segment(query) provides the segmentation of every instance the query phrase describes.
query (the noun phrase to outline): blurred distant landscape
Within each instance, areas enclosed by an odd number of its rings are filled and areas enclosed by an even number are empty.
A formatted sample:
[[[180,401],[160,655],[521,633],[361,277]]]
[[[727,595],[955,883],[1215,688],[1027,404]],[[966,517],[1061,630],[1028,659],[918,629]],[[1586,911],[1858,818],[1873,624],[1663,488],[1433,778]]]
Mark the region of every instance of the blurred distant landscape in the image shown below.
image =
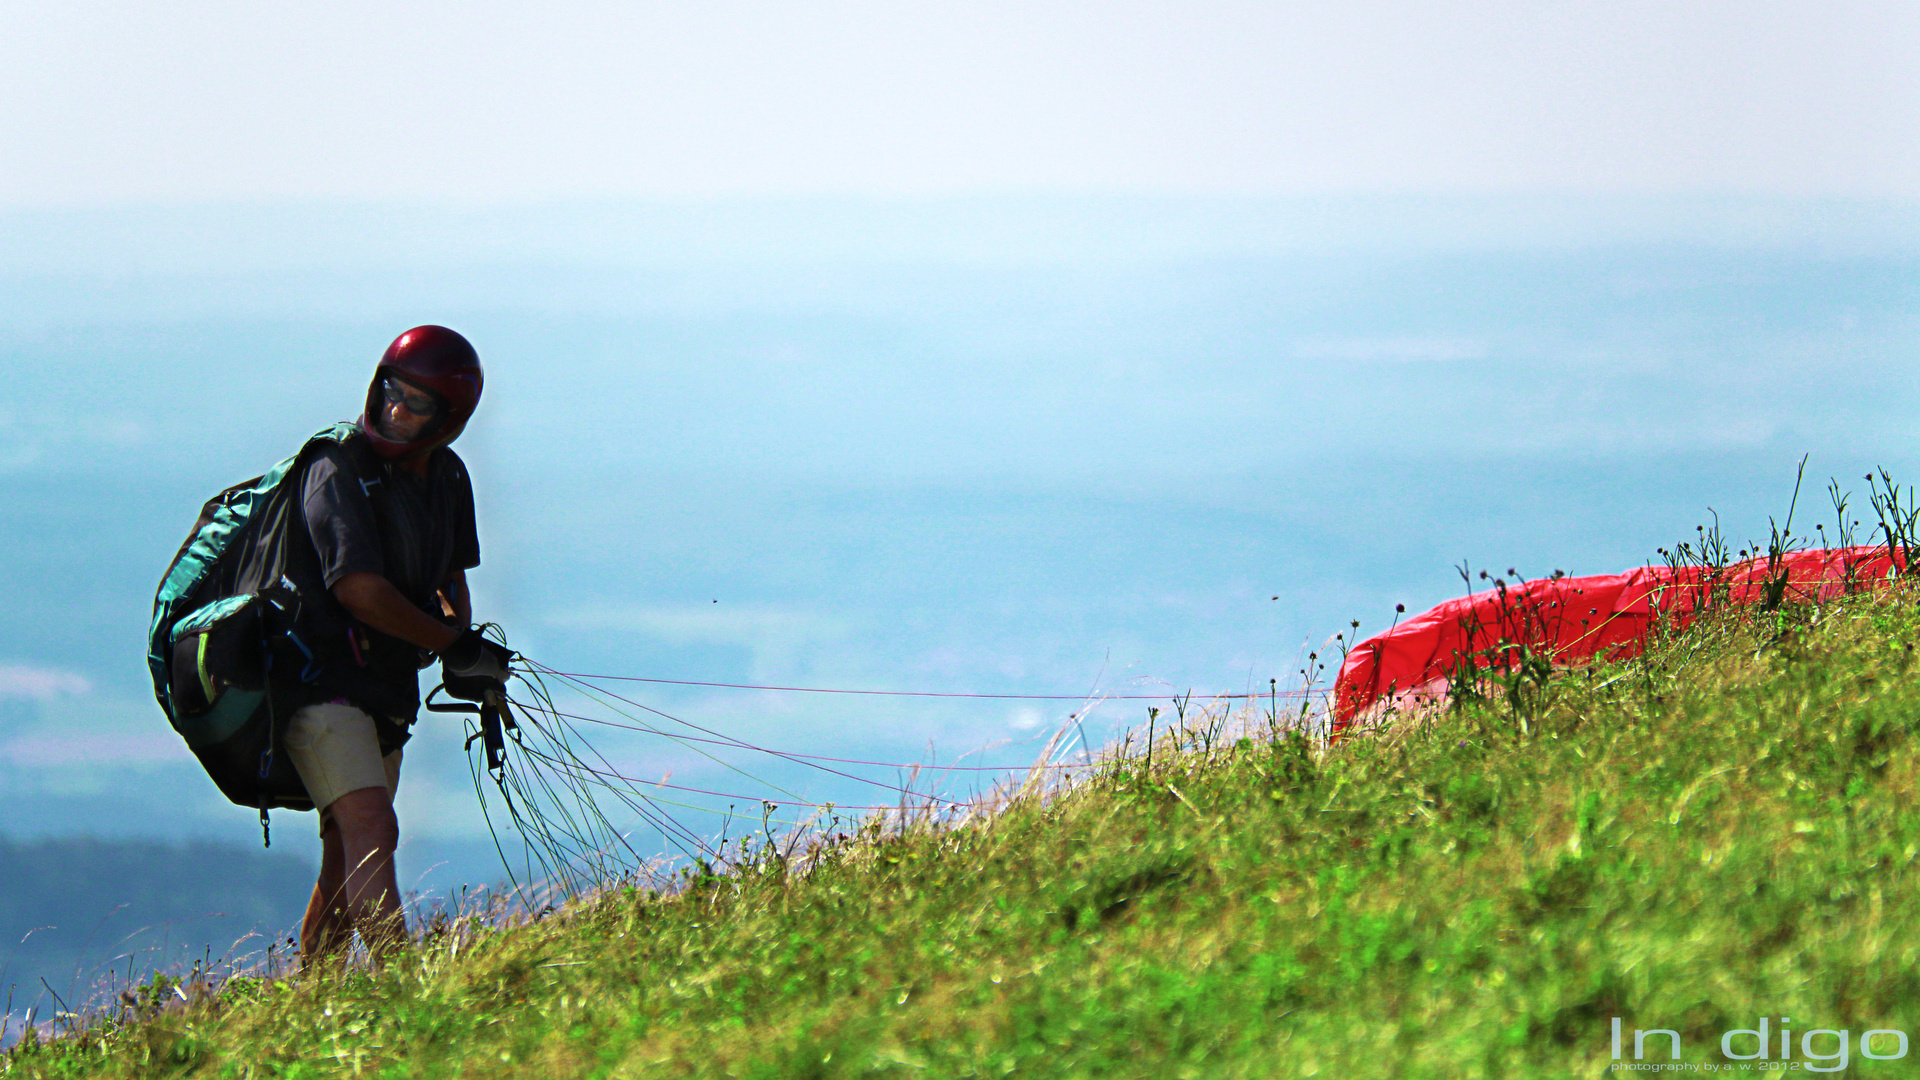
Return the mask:
[[[54,994],[76,1008],[112,982],[143,981],[155,970],[168,970],[209,957],[219,960],[264,953],[271,942],[284,954],[286,935],[295,933],[317,862],[282,850],[266,854],[216,842],[171,843],[140,839],[61,838],[24,841],[0,839],[0,993],[11,997],[16,1015],[38,1000],[43,1017],[56,1007]]]

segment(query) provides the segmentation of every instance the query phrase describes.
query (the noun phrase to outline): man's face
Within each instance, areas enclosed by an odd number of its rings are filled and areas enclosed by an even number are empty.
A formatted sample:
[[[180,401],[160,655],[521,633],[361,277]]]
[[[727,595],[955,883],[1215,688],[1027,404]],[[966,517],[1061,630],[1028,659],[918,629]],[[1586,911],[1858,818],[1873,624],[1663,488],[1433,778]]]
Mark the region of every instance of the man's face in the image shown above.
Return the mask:
[[[382,380],[382,402],[380,424],[380,435],[394,442],[409,443],[417,439],[438,414],[439,406],[428,392],[390,373]]]

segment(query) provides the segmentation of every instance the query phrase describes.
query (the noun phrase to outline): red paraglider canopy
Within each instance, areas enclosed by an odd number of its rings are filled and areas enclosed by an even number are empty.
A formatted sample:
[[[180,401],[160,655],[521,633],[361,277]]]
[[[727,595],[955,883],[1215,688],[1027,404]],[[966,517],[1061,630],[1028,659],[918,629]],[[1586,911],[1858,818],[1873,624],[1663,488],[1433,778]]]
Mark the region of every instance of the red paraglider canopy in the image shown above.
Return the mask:
[[[1804,550],[1746,560],[1715,569],[1703,566],[1643,567],[1622,574],[1555,578],[1498,584],[1492,589],[1447,602],[1354,646],[1336,676],[1333,732],[1351,727],[1367,709],[1390,702],[1441,697],[1456,666],[1469,657],[1481,668],[1511,667],[1525,650],[1564,666],[1636,656],[1660,618],[1680,628],[1712,603],[1754,604],[1768,599],[1821,600],[1886,584],[1905,566],[1886,546]]]

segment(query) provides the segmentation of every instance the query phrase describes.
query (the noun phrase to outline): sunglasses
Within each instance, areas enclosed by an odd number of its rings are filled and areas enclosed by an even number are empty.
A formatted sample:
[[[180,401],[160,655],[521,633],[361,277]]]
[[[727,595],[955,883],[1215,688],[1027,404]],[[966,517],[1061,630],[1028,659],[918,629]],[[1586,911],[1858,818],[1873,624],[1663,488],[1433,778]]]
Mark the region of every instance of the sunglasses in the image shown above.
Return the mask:
[[[386,403],[400,405],[416,417],[430,418],[438,414],[440,407],[437,401],[427,395],[409,393],[403,384],[396,378],[390,376],[382,381],[382,393]]]

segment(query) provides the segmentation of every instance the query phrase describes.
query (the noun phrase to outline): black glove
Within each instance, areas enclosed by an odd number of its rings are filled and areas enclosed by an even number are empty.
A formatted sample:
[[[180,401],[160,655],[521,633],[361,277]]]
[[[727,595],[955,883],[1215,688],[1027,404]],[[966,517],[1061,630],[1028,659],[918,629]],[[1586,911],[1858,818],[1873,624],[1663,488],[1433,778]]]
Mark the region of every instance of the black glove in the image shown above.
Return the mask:
[[[512,654],[507,648],[484,637],[479,628],[469,628],[441,653],[443,683],[449,695],[468,701],[483,701],[489,691],[501,690],[511,674],[508,665]]]

